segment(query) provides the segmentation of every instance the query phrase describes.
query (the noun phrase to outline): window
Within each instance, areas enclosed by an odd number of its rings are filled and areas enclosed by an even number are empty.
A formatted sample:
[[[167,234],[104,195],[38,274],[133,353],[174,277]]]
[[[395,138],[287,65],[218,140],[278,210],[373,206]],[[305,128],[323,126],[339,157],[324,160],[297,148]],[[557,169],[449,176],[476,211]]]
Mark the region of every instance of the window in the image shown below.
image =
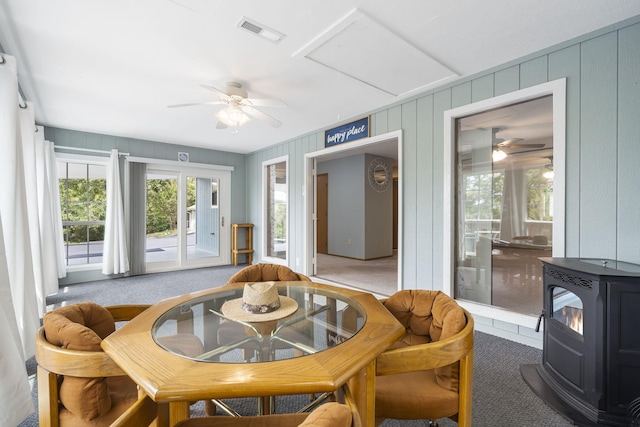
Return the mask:
[[[455,294],[457,298],[495,306],[528,315],[536,315],[542,308],[542,267],[537,258],[552,255],[552,210],[553,180],[544,176],[544,165],[550,164],[553,153],[552,98],[548,96],[457,119],[456,160],[458,175],[457,225]],[[502,157],[496,157],[495,152],[502,152]]]
[[[58,159],[58,173],[66,265],[71,266],[98,264],[102,263],[106,207],[106,164],[85,162]]]
[[[273,262],[285,264],[287,259],[288,211],[288,179],[287,160],[286,157],[266,162],[263,166],[265,175],[264,178],[264,227],[265,232],[264,239],[264,249],[263,256],[272,260]]]
[[[444,290],[472,313],[513,324],[532,327],[542,307],[539,256],[563,257],[565,252],[565,214],[564,209],[565,185],[566,79],[559,79],[458,107],[445,112],[444,158],[443,213],[443,270]],[[491,229],[488,224],[474,225],[469,222],[486,221],[490,210]],[[470,201],[481,203],[485,208],[471,206]],[[487,192],[490,186],[491,196]]]

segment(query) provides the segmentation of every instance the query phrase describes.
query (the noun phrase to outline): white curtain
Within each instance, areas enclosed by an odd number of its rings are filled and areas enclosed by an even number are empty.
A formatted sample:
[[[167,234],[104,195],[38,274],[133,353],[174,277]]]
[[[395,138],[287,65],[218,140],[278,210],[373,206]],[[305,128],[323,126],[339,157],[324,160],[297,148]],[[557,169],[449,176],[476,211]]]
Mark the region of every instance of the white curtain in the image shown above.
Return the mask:
[[[0,58],[0,153],[0,184],[2,188],[0,196],[0,304],[2,308],[0,318],[3,322],[0,331],[0,344],[2,348],[0,368],[0,375],[3,379],[0,386],[0,426],[13,426],[18,424],[34,411],[26,372],[25,359],[34,356],[34,338],[39,325],[39,320],[31,246],[31,239],[28,226],[25,175],[22,148],[22,137],[20,129],[18,86],[16,64],[15,58],[2,54]],[[32,126],[31,133],[35,130]]]
[[[44,175],[42,179],[43,191],[43,198],[41,218],[43,233],[43,240],[46,240],[45,247],[45,253],[56,254],[49,257],[47,261],[54,264],[56,266],[47,266],[47,270],[51,267],[56,273],[58,278],[62,278],[66,277],[66,264],[61,212],[58,174],[56,157],[53,142],[44,140],[44,128],[38,127],[39,130],[38,137],[42,139],[42,143],[40,152],[44,161]],[[58,289],[58,283],[56,280],[55,293]]]
[[[507,158],[508,165],[505,169],[504,180],[502,212],[501,219],[500,237],[502,240],[511,241],[513,237],[524,235],[526,232],[525,222],[526,208],[526,182],[525,171],[521,168],[516,169],[513,160]]]
[[[110,161],[107,167],[107,178],[106,187],[107,205],[102,273],[105,274],[115,274],[124,273],[129,270],[129,264],[126,240],[124,213],[122,195],[120,183],[119,161],[118,150],[112,149]]]

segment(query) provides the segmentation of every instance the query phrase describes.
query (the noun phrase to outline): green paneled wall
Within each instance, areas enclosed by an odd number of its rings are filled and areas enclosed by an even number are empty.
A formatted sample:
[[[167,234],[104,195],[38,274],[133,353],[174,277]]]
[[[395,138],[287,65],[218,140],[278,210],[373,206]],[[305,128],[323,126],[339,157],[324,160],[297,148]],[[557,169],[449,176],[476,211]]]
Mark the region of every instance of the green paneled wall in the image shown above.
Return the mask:
[[[566,145],[566,256],[600,257],[640,263],[640,53],[640,21],[638,17],[624,23],[575,40],[431,91],[383,109],[370,112],[372,137],[399,129],[403,131],[402,185],[404,202],[402,239],[404,288],[442,289],[443,188],[444,114],[446,110],[560,78],[567,78]],[[323,130],[248,155],[248,213],[250,222],[259,223],[261,194],[259,170],[263,161],[285,154],[290,154],[290,237],[292,253],[301,258],[303,253],[303,214],[304,154],[323,149]],[[262,230],[258,226],[256,236],[259,241]],[[290,259],[290,266],[296,269],[295,259]]]

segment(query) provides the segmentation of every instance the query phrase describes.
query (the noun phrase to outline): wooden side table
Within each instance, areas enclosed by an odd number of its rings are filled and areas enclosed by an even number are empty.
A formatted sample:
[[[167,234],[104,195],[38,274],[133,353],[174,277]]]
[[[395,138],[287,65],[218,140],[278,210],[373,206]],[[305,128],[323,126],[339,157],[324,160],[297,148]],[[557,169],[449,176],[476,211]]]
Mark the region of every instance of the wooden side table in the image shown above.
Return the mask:
[[[253,243],[252,234],[253,224],[246,223],[244,224],[232,224],[232,264],[237,267],[238,263],[238,254],[246,254],[246,264],[252,264],[252,256],[253,252],[252,241]],[[238,229],[243,228],[245,229],[245,244],[244,248],[238,248]]]

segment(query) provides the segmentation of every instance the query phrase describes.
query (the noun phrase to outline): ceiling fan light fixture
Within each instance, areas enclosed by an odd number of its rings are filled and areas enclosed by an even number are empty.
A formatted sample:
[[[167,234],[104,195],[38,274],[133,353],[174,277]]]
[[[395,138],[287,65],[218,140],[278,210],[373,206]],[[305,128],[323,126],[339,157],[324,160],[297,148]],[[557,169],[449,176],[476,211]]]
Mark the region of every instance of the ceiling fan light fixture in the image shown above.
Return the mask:
[[[498,149],[493,150],[492,155],[492,159],[495,163],[496,162],[503,160],[507,157],[507,154],[503,151],[501,149],[497,148]]]
[[[553,179],[554,177],[554,172],[552,168],[546,167],[542,175],[544,178],[549,179]]]
[[[251,121],[250,117],[243,112],[239,107],[231,106],[220,111],[214,115],[219,121],[229,126],[237,127],[242,126],[246,124]]]

